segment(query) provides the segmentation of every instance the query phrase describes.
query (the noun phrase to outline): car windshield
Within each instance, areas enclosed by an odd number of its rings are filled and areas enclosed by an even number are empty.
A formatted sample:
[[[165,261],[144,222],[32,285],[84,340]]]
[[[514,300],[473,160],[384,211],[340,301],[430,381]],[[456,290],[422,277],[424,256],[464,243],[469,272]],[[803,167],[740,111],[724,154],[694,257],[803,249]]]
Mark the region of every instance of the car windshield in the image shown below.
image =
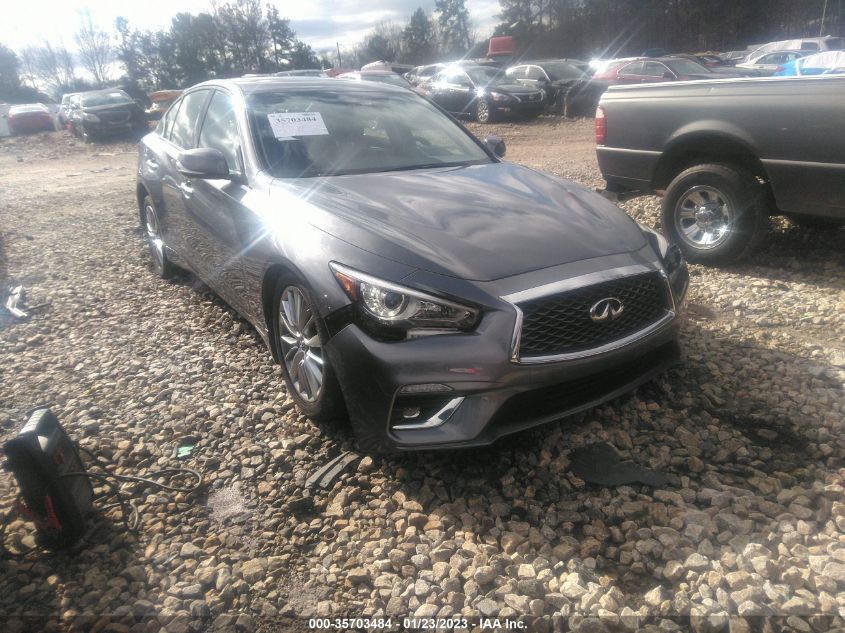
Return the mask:
[[[705,74],[713,72],[704,66],[689,59],[678,58],[674,59],[660,60],[674,72],[679,75]]]
[[[392,74],[361,74],[361,79],[363,80],[383,83],[406,88],[410,85],[406,80],[398,75]]]
[[[500,69],[488,67],[474,67],[464,69],[464,71],[470,78],[474,84],[484,86],[500,84],[509,82],[508,78],[504,75]]]
[[[551,80],[575,79],[580,77],[589,71],[589,66],[586,64],[579,65],[571,62],[554,62],[552,63],[545,63],[541,66]]]
[[[462,166],[492,162],[491,158],[466,132],[427,101],[410,92],[397,91],[341,90],[335,92],[321,91],[258,92],[248,96],[247,107],[256,147],[266,169],[272,176],[290,178],[406,170],[427,167]]]
[[[126,93],[119,91],[94,93],[83,96],[83,107],[95,107],[109,105],[115,105],[131,103],[132,99]]]

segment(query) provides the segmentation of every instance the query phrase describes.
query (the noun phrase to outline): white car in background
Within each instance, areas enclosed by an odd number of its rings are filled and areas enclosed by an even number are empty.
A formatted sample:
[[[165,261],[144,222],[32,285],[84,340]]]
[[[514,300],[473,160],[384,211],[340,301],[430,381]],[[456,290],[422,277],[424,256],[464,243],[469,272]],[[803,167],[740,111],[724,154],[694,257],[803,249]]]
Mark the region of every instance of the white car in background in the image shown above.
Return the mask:
[[[808,55],[810,51],[792,50],[785,50],[758,54],[747,61],[736,65],[737,68],[741,68],[758,71],[761,74],[772,74],[785,64]]]

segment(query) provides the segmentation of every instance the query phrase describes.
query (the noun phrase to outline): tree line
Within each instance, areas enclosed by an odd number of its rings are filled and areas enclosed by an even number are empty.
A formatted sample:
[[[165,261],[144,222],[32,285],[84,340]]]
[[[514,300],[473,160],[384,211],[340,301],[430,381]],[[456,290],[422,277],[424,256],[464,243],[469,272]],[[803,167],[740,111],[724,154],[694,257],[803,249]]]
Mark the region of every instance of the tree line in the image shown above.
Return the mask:
[[[213,3],[207,12],[176,14],[167,29],[138,30],[124,18],[117,19],[111,32],[99,28],[85,12],[75,36],[75,55],[59,42],[25,47],[17,54],[0,43],[0,100],[16,102],[44,100],[43,89],[55,98],[68,92],[119,84],[137,96],[156,89],[183,88],[211,78],[305,68],[356,67],[378,60],[418,65],[484,53],[463,0],[436,0],[432,15],[418,8],[405,23],[379,22],[358,44],[341,51],[324,51],[318,56],[310,46],[297,38],[294,30],[273,4],[262,5],[260,0],[233,0]],[[845,28],[844,0],[501,0],[495,35],[513,35],[524,57],[611,57],[641,54],[646,48],[663,48],[670,52],[725,51],[774,40],[827,34],[842,35]],[[78,77],[78,68],[87,70],[88,79]]]
[[[594,56],[611,57],[637,55],[650,48],[662,48],[669,52],[692,52],[740,50],[757,43],[830,34],[841,36],[845,30],[845,9],[843,0],[499,0],[501,11],[495,35],[513,35],[529,56],[554,56],[588,58]]]

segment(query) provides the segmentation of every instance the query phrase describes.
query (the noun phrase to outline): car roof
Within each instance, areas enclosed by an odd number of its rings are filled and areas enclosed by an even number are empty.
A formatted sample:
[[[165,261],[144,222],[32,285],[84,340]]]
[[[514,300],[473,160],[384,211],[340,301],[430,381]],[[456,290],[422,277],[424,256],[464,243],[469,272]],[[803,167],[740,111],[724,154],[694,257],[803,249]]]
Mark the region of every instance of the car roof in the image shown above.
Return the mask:
[[[203,87],[220,87],[239,92],[246,96],[257,93],[276,91],[280,89],[289,88],[296,90],[302,90],[303,88],[318,89],[322,88],[329,92],[347,91],[351,92],[370,91],[375,93],[387,90],[394,90],[405,95],[409,92],[404,88],[383,83],[369,82],[337,81],[333,78],[315,77],[289,77],[256,77],[221,80],[211,80],[191,87],[186,92]]]
[[[589,63],[581,59],[569,58],[555,58],[553,59],[529,60],[518,61],[520,62],[513,64],[514,66],[525,65],[536,65],[540,66],[551,63],[556,63],[585,64]]]

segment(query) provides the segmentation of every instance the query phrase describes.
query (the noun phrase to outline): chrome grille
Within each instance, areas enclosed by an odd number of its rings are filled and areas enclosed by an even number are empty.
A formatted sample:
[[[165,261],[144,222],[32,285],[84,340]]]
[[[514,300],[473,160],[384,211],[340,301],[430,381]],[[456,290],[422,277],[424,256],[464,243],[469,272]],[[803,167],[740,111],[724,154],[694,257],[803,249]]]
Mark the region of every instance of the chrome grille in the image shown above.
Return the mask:
[[[659,272],[651,272],[608,281],[526,301],[518,304],[523,314],[522,328],[519,346],[519,358],[554,355],[580,352],[608,344],[631,335],[652,325],[665,316],[670,300],[665,282]],[[625,307],[617,319],[600,322],[591,320],[591,309],[599,300],[613,297],[619,300]]]

